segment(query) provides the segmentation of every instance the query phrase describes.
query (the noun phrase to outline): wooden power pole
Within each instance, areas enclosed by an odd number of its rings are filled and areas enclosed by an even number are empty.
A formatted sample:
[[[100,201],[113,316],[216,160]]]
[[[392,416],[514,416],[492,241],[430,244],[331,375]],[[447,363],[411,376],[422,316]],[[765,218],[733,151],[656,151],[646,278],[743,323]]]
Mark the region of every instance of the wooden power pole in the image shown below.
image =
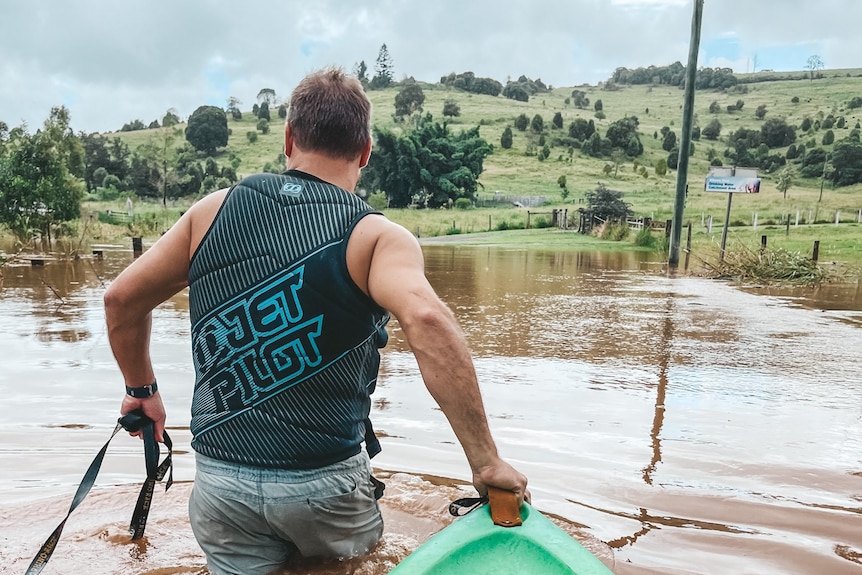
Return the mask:
[[[695,85],[703,8],[704,0],[694,0],[689,56],[686,71],[686,77],[682,131],[677,172],[676,192],[672,222],[671,239],[668,264],[670,268],[677,268],[679,264],[683,216],[686,197],[686,190],[688,178],[689,152],[691,144],[691,133],[694,109]]]

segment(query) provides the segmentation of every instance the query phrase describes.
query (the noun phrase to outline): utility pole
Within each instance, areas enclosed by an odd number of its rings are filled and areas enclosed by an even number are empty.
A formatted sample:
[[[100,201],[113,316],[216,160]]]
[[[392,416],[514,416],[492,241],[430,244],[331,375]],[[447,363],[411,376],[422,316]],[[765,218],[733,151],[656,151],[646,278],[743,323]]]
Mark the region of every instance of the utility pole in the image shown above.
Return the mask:
[[[692,21],[690,46],[686,77],[682,131],[678,164],[676,190],[671,235],[671,240],[668,264],[670,268],[677,268],[679,264],[683,216],[686,197],[686,188],[688,177],[689,153],[691,142],[691,132],[692,126],[698,53],[699,49],[702,16],[704,0],[694,0],[694,7]]]

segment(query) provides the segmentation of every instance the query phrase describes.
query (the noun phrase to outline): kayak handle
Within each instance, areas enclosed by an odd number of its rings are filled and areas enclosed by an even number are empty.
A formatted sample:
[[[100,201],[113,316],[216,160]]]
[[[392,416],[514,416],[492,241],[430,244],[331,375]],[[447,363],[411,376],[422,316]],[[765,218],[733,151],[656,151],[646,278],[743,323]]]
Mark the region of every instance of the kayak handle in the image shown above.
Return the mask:
[[[488,494],[491,516],[494,524],[505,527],[513,527],[522,525],[517,494],[514,492],[488,486]]]

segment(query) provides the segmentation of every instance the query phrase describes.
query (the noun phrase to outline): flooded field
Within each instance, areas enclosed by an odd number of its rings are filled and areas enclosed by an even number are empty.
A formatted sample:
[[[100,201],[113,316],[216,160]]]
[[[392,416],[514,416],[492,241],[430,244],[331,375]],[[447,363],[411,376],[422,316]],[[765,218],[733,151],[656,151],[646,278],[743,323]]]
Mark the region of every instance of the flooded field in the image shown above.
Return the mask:
[[[429,279],[460,318],[473,352],[492,428],[502,454],[528,475],[535,507],[551,516],[619,575],[676,574],[862,575],[862,293],[858,284],[804,291],[739,288],[722,282],[657,274],[647,255],[441,246],[425,246]],[[0,294],[0,514],[0,573],[23,573],[39,546],[64,516],[85,469],[114,427],[122,394],[121,379],[108,346],[101,303],[104,287],[133,259],[129,249],[105,247],[104,258],[6,265]],[[192,385],[187,296],[181,293],[155,311],[152,353],[175,444],[175,486],[167,493],[157,490],[145,542],[130,543],[126,529],[144,473],[140,443],[122,434],[115,438],[93,492],[69,520],[58,549],[44,573],[132,573],[141,574],[206,573],[205,562],[188,526],[186,505],[194,468],[188,425]],[[444,418],[426,391],[396,322],[391,323],[372,414],[384,451],[372,463],[389,484],[382,503],[388,528],[376,554],[345,563],[293,565],[292,573],[381,575],[447,522],[447,502],[469,493],[467,463]]]

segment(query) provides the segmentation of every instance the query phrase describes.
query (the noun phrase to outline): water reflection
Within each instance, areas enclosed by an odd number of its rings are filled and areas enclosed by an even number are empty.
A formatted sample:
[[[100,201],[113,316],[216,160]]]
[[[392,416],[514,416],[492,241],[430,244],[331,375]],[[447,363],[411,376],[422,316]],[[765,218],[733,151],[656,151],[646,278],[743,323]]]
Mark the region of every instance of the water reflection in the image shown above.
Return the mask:
[[[529,475],[535,504],[579,526],[618,575],[744,573],[851,573],[862,550],[862,387],[859,383],[862,316],[859,286],[825,286],[817,291],[741,289],[722,283],[686,277],[669,278],[653,273],[652,254],[568,252],[446,245],[425,247],[429,280],[458,315],[474,355],[488,414],[500,451]],[[120,377],[107,344],[101,301],[104,288],[132,259],[131,250],[106,251],[103,259],[6,266],[0,297],[0,389],[11,390],[0,404],[0,531],[12,533],[46,507],[35,502],[18,516],[21,500],[53,495],[48,509],[62,509],[88,463],[117,419]],[[379,469],[439,476],[451,486],[469,479],[464,457],[445,419],[427,393],[396,321],[392,323],[390,346],[384,350],[372,415],[385,451],[374,461]],[[129,550],[117,542],[105,551],[87,533],[117,533],[125,529],[115,512],[119,497],[108,487],[69,541],[82,557],[105,553],[124,571],[178,573],[200,569],[200,555],[183,563],[187,548],[196,549],[186,524],[181,491],[171,493],[169,523],[154,523],[153,545],[130,565]],[[187,295],[182,292],[155,311],[152,351],[168,410],[168,421],[176,446],[176,480],[191,480],[193,467],[187,419],[192,387]],[[118,440],[117,450],[106,460],[100,485],[137,483],[140,445]],[[405,503],[424,496],[407,475],[399,484],[404,494],[391,511],[398,529],[417,529],[415,510]],[[0,563],[18,566],[26,559],[8,545],[0,547]],[[67,572],[86,571],[88,564],[71,558]],[[367,573],[387,572],[377,564]]]

